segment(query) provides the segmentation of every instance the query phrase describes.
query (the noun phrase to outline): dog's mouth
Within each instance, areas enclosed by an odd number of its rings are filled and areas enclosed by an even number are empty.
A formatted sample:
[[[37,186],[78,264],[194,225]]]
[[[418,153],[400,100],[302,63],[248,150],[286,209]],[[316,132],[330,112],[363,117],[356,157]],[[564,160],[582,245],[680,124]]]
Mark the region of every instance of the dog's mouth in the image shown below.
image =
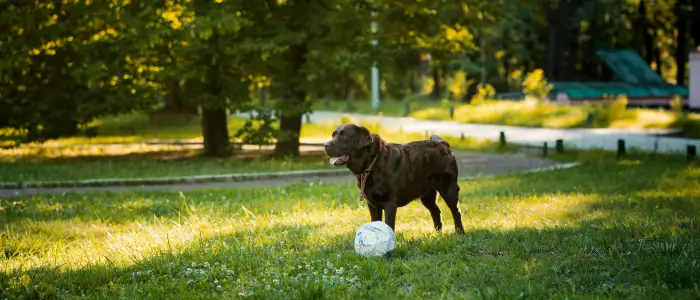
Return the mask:
[[[331,165],[338,166],[342,166],[347,164],[349,160],[349,156],[347,155],[344,155],[336,157],[331,157],[329,162],[330,162]]]

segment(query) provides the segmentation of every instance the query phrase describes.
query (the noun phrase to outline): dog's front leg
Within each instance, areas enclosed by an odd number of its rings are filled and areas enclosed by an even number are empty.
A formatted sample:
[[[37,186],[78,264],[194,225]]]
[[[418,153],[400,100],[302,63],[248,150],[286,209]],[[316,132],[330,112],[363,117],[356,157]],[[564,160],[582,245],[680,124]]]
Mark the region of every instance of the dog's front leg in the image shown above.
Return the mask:
[[[385,223],[389,226],[395,231],[395,225],[398,202],[396,198],[392,196],[384,205]]]
[[[368,205],[371,219],[371,221],[382,221],[382,211],[381,207],[377,207],[368,201]]]

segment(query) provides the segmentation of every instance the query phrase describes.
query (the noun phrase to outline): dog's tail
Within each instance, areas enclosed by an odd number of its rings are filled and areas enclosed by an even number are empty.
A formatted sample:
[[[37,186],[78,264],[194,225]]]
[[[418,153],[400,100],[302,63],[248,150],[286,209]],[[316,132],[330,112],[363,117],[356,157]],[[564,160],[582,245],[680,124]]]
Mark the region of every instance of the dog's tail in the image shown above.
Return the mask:
[[[446,146],[449,148],[451,148],[451,145],[445,140],[439,136],[437,135],[431,135],[430,140],[433,141],[437,141]]]

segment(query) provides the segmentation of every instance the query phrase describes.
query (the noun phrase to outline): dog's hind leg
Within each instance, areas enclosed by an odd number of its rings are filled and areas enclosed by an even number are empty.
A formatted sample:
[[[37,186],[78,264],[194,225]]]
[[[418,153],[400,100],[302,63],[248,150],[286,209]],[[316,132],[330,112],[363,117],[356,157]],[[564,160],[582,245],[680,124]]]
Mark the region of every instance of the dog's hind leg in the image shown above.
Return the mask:
[[[443,225],[441,219],[441,212],[438,206],[437,201],[437,190],[433,187],[429,186],[426,190],[421,196],[421,201],[424,206],[429,210],[434,224],[434,226],[437,231],[441,231]]]
[[[454,220],[454,224],[455,228],[458,233],[464,233],[464,228],[463,228],[461,212],[458,203],[459,201],[458,196],[460,188],[459,187],[456,176],[448,173],[444,173],[439,176],[437,184],[439,193],[445,201],[447,205],[450,210]]]

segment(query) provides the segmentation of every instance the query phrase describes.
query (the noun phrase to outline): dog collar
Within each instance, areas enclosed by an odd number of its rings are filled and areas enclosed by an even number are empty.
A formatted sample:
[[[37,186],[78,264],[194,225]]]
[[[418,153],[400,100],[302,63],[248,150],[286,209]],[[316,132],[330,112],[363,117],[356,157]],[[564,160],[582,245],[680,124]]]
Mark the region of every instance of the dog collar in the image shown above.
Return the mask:
[[[358,200],[362,201],[366,196],[364,192],[367,178],[371,172],[373,166],[377,160],[381,153],[384,147],[385,143],[386,142],[382,139],[381,138],[380,143],[379,151],[369,166],[362,174],[358,175],[359,177],[358,187],[360,190],[360,199]]]

